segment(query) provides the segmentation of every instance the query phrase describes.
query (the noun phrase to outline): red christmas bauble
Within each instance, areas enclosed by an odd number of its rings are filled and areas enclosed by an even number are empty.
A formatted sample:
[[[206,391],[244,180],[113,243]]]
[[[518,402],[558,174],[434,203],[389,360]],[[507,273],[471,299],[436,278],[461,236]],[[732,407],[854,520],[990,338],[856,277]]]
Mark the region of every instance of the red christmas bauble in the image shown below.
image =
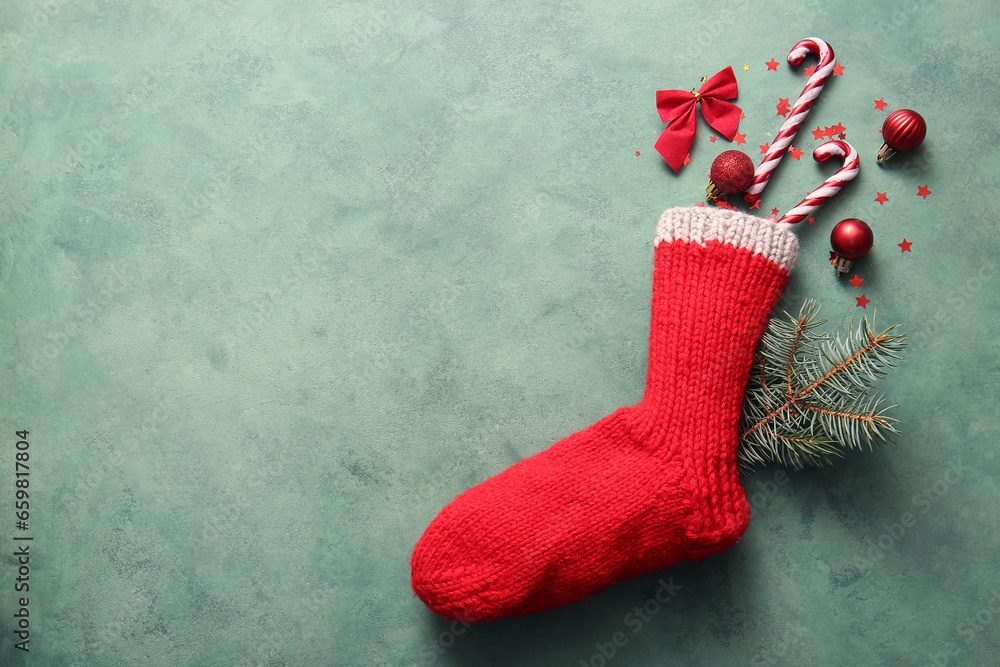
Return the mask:
[[[710,173],[711,180],[718,188],[722,192],[728,195],[742,193],[751,185],[755,169],[751,158],[743,152],[736,150],[727,150],[720,154],[713,162]]]
[[[918,113],[909,109],[901,109],[890,114],[884,122],[882,128],[883,140],[893,151],[909,151],[918,147],[924,139],[926,134],[926,124],[924,118]]]
[[[839,257],[849,260],[856,260],[868,254],[873,246],[874,240],[873,232],[870,226],[862,220],[854,218],[849,218],[841,221],[834,227],[831,233],[831,244],[834,251]]]

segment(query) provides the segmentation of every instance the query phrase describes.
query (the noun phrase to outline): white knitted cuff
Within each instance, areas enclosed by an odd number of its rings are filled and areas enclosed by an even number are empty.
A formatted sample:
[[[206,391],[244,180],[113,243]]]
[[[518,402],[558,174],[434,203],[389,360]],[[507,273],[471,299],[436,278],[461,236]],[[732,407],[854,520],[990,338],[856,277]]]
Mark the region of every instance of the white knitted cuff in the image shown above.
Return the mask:
[[[670,242],[676,240],[703,245],[714,240],[748,250],[753,253],[762,255],[790,274],[793,270],[798,248],[798,240],[789,224],[780,224],[736,211],[705,207],[679,207],[666,210],[659,220],[654,247],[662,241]]]

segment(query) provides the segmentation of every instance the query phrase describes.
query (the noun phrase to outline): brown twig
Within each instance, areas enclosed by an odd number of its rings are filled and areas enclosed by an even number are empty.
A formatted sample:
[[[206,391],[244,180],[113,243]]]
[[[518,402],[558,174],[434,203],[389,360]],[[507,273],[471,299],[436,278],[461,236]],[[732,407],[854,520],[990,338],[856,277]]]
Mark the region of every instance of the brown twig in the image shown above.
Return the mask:
[[[793,365],[796,352],[799,345],[806,320],[806,317],[801,317],[797,324],[796,335],[789,358],[787,368],[787,396],[792,397],[794,393],[792,385],[793,369]]]

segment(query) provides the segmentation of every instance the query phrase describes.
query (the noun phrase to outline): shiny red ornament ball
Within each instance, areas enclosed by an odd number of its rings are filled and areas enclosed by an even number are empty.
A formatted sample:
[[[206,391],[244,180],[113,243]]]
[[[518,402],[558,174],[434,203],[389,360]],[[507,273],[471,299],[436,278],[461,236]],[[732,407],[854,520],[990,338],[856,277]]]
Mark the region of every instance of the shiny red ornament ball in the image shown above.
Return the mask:
[[[913,150],[921,144],[926,134],[926,122],[920,114],[910,109],[901,109],[890,114],[883,123],[882,130],[883,140],[892,150],[900,152]]]
[[[720,154],[714,161],[711,167],[710,178],[720,191],[728,195],[742,193],[751,185],[755,169],[753,162],[749,156],[739,150],[727,150]]]
[[[870,226],[862,220],[854,218],[849,218],[843,220],[836,225],[831,232],[831,245],[837,256],[851,261],[859,259],[868,254],[873,246],[874,240],[873,232]]]

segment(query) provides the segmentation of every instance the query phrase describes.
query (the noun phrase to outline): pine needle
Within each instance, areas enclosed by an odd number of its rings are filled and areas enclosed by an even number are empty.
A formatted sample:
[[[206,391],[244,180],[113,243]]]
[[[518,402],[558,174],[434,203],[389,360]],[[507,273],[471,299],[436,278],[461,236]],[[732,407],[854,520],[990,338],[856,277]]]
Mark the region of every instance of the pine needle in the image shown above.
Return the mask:
[[[871,449],[883,442],[892,442],[898,421],[887,414],[896,405],[888,405],[884,395],[871,392],[875,382],[893,369],[907,343],[907,337],[894,326],[875,334],[866,317],[842,338],[840,334],[832,337],[817,330],[827,321],[818,317],[820,305],[810,298],[802,306],[797,317],[772,318],[758,348],[745,396],[738,464],[745,470],[773,462],[796,469],[829,465],[851,450]]]

